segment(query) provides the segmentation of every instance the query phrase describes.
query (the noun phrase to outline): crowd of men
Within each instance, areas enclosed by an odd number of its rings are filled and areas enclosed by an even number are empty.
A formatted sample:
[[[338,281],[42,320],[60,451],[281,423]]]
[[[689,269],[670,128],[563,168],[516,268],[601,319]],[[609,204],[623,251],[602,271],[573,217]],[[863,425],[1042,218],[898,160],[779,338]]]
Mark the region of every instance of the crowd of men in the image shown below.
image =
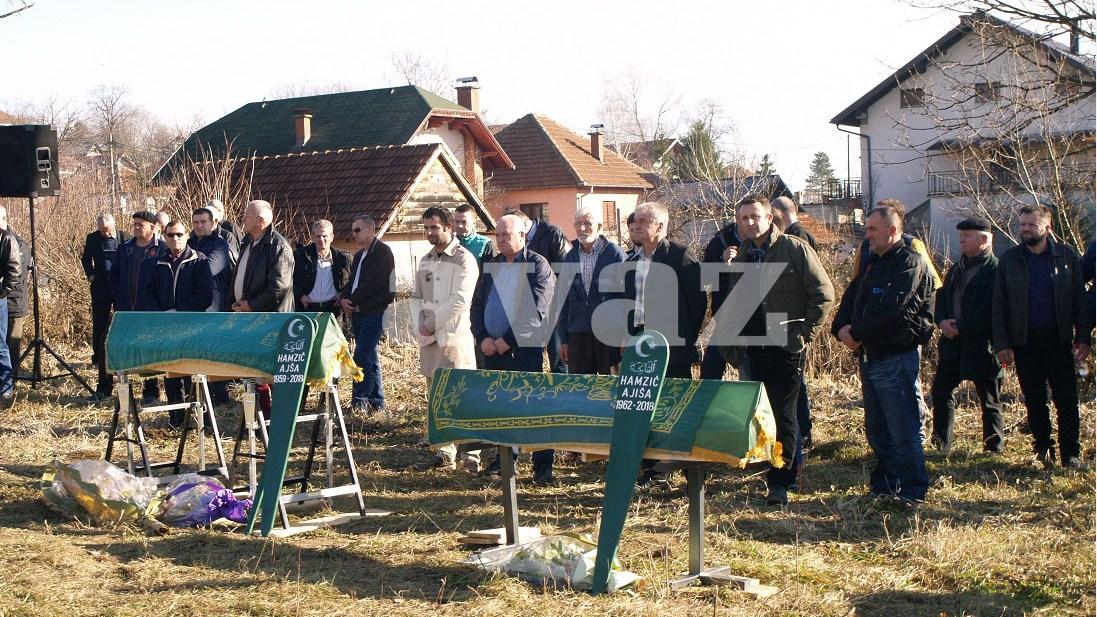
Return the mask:
[[[962,256],[941,281],[921,241],[904,232],[902,203],[883,199],[865,217],[865,239],[855,258],[853,279],[839,299],[810,233],[799,223],[794,201],[749,195],[736,206],[736,219],[715,233],[699,263],[690,248],[668,238],[669,212],[660,202],[642,202],[628,218],[629,253],[606,236],[600,209],[580,207],[572,222],[576,239],[569,243],[562,229],[515,211],[498,218],[494,242],[477,232],[473,207],[427,208],[422,215],[423,231],[432,248],[419,260],[411,298],[422,373],[428,382],[439,367],[542,372],[546,354],[550,372],[613,374],[627,337],[651,328],[663,332],[670,342],[667,377],[692,378],[698,362],[702,379],[723,379],[730,363],[741,378],[763,383],[775,418],[782,463],[767,472],[767,504],[782,506],[797,487],[805,449],[812,447],[811,416],[804,375],[807,346],[822,332],[836,303],[830,331],[855,356],[862,380],[866,436],[876,458],[869,492],[912,505],[924,501],[929,484],[923,445],[925,424],[931,424],[930,442],[945,453],[953,446],[954,390],[964,379],[973,381],[983,412],[983,450],[1001,453],[1005,442],[1000,394],[1004,366],[1016,364],[1039,463],[1082,467],[1075,363],[1087,357],[1095,307],[1083,288],[1093,277],[1093,248],[1084,258],[1051,234],[1051,211],[1039,206],[1019,210],[1021,243],[995,258],[991,223],[976,217],[957,225]],[[240,228],[225,220],[223,205],[214,199],[184,222],[141,211],[132,215],[132,235],[117,229],[113,216],[102,214],[86,243],[82,262],[91,285],[94,360],[100,372],[95,400],[112,394],[103,345],[112,311],[326,311],[345,318],[355,341],[354,358],[366,377],[352,386],[352,409],[369,415],[385,408],[385,392],[378,352],[386,314],[396,298],[393,251],[377,236],[377,222],[368,215],[353,220],[354,255],[333,247],[334,229],[327,219],[311,223],[311,243],[295,249],[273,227],[272,205],[263,201],[248,202]],[[437,448],[416,469],[446,468],[497,473],[499,458],[483,466],[480,452],[450,445]],[[0,234],[1,292],[14,301],[21,264],[18,238],[1,225]],[[938,365],[931,389],[932,414],[920,391],[921,353],[936,328],[940,330]],[[534,483],[551,483],[555,452],[547,450],[532,453]],[[667,485],[667,465],[645,460],[640,485]],[[189,386],[183,378],[164,383],[168,402],[183,401]],[[0,396],[11,396],[10,359],[0,351]],[[1059,448],[1055,451],[1047,395],[1049,384],[1058,416]],[[698,343],[707,314],[715,324],[703,354]],[[157,381],[149,379],[142,394],[147,403],[160,398]],[[223,385],[213,393],[215,404],[229,401]]]

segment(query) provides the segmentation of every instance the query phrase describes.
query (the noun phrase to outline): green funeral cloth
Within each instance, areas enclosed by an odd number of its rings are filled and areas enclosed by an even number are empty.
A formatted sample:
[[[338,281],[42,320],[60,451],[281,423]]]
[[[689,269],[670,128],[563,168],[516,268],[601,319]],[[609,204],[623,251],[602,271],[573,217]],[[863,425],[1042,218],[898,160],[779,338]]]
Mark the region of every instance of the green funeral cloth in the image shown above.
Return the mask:
[[[347,342],[331,313],[240,313],[218,312],[123,312],[114,314],[106,344],[108,370],[114,372],[149,372],[160,371],[179,374],[199,374],[215,377],[251,377],[270,380],[275,372],[281,351],[277,346],[279,331],[290,320],[304,315],[317,323],[318,329],[312,344],[307,378],[312,381],[347,375],[360,379],[361,372],[351,359]]]
[[[454,442],[481,442],[527,448],[554,447],[596,454],[608,454],[613,422],[612,402],[615,398],[616,376],[559,374],[458,369],[437,369],[431,384],[428,414],[428,439],[431,444]],[[666,379],[652,420],[645,456],[651,458],[724,462],[735,464],[763,461],[779,464],[781,446],[775,444],[776,426],[763,385],[756,382],[728,382],[712,380]]]

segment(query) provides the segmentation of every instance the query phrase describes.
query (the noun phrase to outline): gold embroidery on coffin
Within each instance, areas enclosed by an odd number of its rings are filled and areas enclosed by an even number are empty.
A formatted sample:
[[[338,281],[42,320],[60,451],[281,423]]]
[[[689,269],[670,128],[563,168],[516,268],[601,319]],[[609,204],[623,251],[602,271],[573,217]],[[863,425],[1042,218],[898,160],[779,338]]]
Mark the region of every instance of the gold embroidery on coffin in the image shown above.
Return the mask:
[[[437,418],[435,422],[436,428],[441,429],[457,428],[462,429],[480,429],[487,430],[547,428],[556,427],[611,427],[613,419],[569,414],[539,416],[507,417],[460,420],[454,420],[447,418]]]
[[[587,400],[611,400],[613,388],[617,378],[611,375],[601,376],[589,376],[593,379],[582,379],[549,373],[534,373],[480,370],[477,375],[488,381],[485,393],[488,401],[494,402],[498,397],[508,402],[522,401],[528,404],[532,400],[537,401],[555,398],[562,394],[576,392],[587,392]]]
[[[693,400],[702,383],[701,381],[678,379],[665,381],[659,397],[659,403],[651,421],[650,431],[669,434],[680,419],[689,405]]]

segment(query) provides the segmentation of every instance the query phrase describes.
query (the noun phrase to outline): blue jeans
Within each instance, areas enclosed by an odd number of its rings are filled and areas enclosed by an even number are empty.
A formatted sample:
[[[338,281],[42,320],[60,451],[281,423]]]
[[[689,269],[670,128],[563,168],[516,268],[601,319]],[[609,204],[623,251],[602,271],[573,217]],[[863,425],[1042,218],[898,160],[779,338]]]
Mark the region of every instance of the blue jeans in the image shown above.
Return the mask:
[[[861,361],[861,366],[865,412],[865,428],[868,441],[877,458],[877,465],[871,474],[870,485],[872,494],[895,495],[908,500],[921,501],[925,499],[929,482],[920,434],[921,424],[919,405],[915,390],[917,381],[920,355],[916,349],[910,351],[874,359]]]
[[[11,391],[14,387],[14,375],[11,356],[9,348],[7,344],[8,322],[8,300],[5,298],[0,298],[0,394],[5,394]]]
[[[383,314],[375,315],[357,315],[353,318],[352,323],[356,346],[353,358],[355,362],[364,371],[364,379],[360,382],[352,382],[352,407],[364,407],[368,404],[376,409],[384,408],[384,395],[378,351],[378,346],[382,332]]]

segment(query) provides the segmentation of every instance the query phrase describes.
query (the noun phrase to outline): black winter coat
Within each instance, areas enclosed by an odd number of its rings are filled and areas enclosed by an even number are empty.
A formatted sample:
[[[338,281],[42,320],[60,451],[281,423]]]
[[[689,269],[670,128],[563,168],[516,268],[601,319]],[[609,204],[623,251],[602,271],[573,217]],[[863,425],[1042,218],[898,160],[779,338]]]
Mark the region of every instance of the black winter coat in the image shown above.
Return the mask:
[[[990,379],[1001,375],[1001,367],[996,358],[991,344],[992,332],[992,302],[995,280],[997,276],[998,259],[991,253],[964,290],[961,302],[961,316],[956,323],[961,335],[953,339],[939,336],[939,364],[948,364],[958,368],[960,377],[964,379],[981,380]],[[962,275],[960,265],[956,264],[946,274],[943,286],[936,295],[934,322],[939,325],[942,321],[957,318],[953,313],[953,296],[959,283],[958,278]]]
[[[147,276],[141,286],[141,294],[137,309],[145,311],[165,311],[170,310],[194,312],[205,312],[213,300],[213,278],[211,273],[209,260],[204,255],[187,246],[184,250],[181,261],[174,270],[171,265],[171,253],[166,249],[162,250],[153,263],[153,267],[142,272]]]
[[[900,242],[881,257],[871,253],[863,270],[847,287],[832,326],[832,334],[837,338],[839,330],[850,324],[853,338],[863,343],[862,353],[870,360],[910,351],[928,342],[933,332],[934,280],[924,259],[912,249]]]
[[[294,265],[294,259],[289,242],[271,226],[258,241],[253,242],[250,235],[245,236],[241,246],[241,258],[229,282],[229,302],[230,306],[239,300],[247,300],[253,312],[292,312],[294,308],[292,293],[292,277]],[[242,297],[237,298],[235,294],[235,283],[236,275],[243,263],[243,256],[250,245],[251,251],[244,275]]]
[[[100,232],[97,230],[87,235],[81,259],[84,272],[90,284],[92,303],[109,305],[113,303],[113,298],[110,277],[111,267],[117,265],[117,250],[133,236],[123,230],[116,230],[115,235],[117,246],[115,253],[108,255],[103,251],[103,238]]]
[[[677,277],[676,285],[678,299],[677,332],[662,332],[672,342],[670,349],[669,366],[691,365],[699,360],[697,341],[707,310],[707,298],[701,286],[699,265],[690,249],[678,243],[664,239],[657,247],[651,261],[671,267]],[[639,246],[624,265],[629,268],[625,275],[625,299],[635,300],[637,291],[635,266],[641,252]],[[668,290],[647,286],[645,309],[651,311],[653,297]],[[630,331],[636,331],[635,310],[629,310],[627,322]],[[648,327],[655,325],[649,312],[645,320]],[[672,340],[676,337],[685,340],[681,345],[674,345]]]
[[[310,293],[315,285],[318,259],[316,245],[313,243],[306,246],[298,248],[294,254],[293,293],[296,311],[312,310],[301,305],[300,298]],[[349,279],[350,273],[350,265],[352,258],[348,252],[332,247],[331,252],[333,286],[337,294],[342,291]]]

